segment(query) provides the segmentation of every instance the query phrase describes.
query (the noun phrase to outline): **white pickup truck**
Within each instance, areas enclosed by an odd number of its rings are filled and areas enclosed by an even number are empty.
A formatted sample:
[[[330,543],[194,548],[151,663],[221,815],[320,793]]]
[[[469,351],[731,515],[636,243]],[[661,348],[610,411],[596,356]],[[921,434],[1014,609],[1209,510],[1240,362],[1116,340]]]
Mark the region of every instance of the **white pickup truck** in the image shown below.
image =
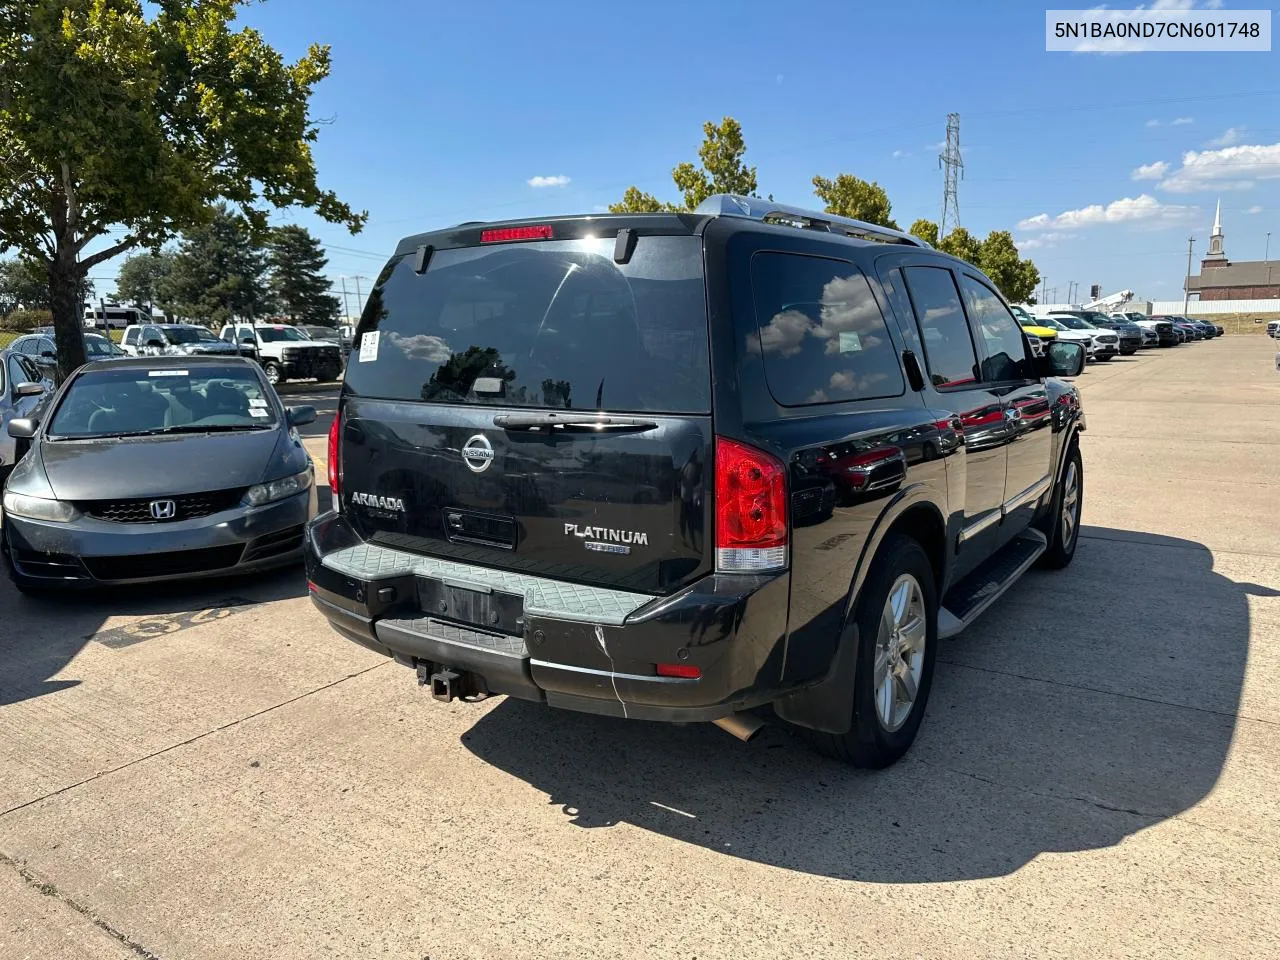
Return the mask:
[[[323,382],[336,380],[342,372],[341,348],[334,344],[314,341],[298,328],[285,324],[226,324],[219,335],[224,341],[254,344],[257,349],[259,359],[268,380],[273,385],[295,379],[315,379]]]

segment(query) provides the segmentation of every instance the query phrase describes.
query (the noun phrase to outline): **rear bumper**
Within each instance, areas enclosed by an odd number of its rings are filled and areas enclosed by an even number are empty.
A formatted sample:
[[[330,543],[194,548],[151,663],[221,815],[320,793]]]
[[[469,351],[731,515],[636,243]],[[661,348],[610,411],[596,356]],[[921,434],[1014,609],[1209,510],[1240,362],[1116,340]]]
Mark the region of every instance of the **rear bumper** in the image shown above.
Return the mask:
[[[423,672],[446,669],[472,675],[481,691],[545,703],[554,707],[639,719],[686,722],[712,720],[771,701],[779,696],[790,576],[708,575],[673,595],[660,597],[600,589],[432,559],[361,543],[341,515],[326,512],[308,526],[304,549],[311,599],[340,635]],[[459,610],[424,609],[423,596],[443,583],[470,596],[501,594],[521,609],[503,633],[473,617],[458,619]],[[697,667],[702,674],[696,679],[661,677],[655,673],[659,662]]]

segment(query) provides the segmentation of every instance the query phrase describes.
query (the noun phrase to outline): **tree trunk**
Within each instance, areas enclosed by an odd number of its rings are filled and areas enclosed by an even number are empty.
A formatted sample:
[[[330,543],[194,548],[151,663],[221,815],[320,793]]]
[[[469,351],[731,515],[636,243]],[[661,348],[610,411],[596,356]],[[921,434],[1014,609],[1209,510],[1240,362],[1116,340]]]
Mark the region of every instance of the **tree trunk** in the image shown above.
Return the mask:
[[[86,360],[83,333],[83,306],[80,295],[85,269],[77,260],[73,245],[59,243],[58,253],[48,266],[51,307],[54,325],[59,380],[64,380]]]

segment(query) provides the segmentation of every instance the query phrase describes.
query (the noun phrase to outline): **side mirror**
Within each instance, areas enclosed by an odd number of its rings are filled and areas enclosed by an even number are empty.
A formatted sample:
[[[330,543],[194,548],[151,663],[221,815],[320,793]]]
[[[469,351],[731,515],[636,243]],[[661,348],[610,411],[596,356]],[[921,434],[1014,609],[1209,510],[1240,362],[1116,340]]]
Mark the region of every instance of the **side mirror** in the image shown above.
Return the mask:
[[[36,429],[36,425],[34,421],[28,418],[16,418],[9,421],[7,431],[10,437],[16,439],[29,439],[35,436]]]
[[[287,408],[286,413],[287,422],[292,426],[296,427],[310,424],[316,421],[317,417],[317,412],[314,406],[306,405],[302,406],[292,407]]]
[[[152,338],[145,341],[145,346],[155,348],[164,348],[165,344],[162,340]]]
[[[56,355],[53,351],[48,350],[44,350],[39,353],[41,358],[50,359],[54,359]]]
[[[1085,347],[1078,342],[1066,341],[1055,341],[1045,346],[1043,356],[1037,359],[1041,375],[1046,376],[1072,378],[1080,375],[1084,369],[1086,357]]]
[[[20,397],[38,396],[43,394],[45,390],[44,384],[29,381],[19,383],[15,385],[14,390],[15,396]]]

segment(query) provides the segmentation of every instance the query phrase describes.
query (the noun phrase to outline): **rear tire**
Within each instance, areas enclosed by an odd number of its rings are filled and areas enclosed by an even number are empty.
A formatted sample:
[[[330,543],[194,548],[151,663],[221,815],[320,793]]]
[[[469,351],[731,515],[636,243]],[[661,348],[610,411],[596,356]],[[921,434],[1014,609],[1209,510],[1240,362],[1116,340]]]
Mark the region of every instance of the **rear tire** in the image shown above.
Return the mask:
[[[854,612],[856,648],[853,712],[850,729],[842,735],[810,731],[810,739],[818,752],[858,767],[882,769],[899,760],[913,744],[925,712],[936,659],[938,603],[932,565],[918,541],[902,535],[890,535],[881,547],[868,574]],[[903,613],[895,617],[899,598]],[[877,683],[878,664],[881,682]]]
[[[1047,569],[1063,569],[1072,561],[1078,542],[1084,488],[1082,460],[1077,443],[1073,438],[1064,463],[1062,477],[1056,485],[1050,512],[1041,522],[1040,528],[1049,540],[1049,546],[1039,559],[1039,565]]]

